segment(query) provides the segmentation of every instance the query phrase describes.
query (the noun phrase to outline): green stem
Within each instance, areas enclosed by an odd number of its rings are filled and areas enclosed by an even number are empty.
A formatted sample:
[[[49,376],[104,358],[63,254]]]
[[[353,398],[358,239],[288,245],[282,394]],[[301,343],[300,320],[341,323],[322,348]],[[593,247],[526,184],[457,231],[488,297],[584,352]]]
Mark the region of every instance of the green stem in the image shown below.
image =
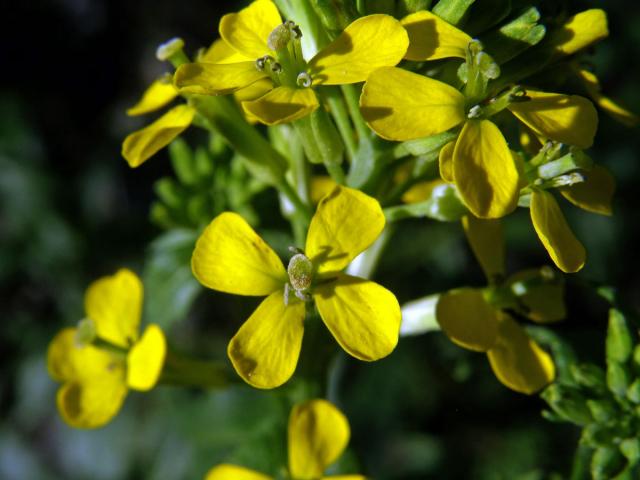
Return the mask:
[[[339,90],[335,87],[325,87],[323,91],[326,101],[329,106],[330,110],[346,148],[348,159],[352,160],[356,153],[357,149],[357,144],[349,117],[349,111],[345,106],[344,99]]]
[[[206,361],[193,359],[182,356],[172,351],[168,351],[163,368],[159,383],[167,385],[194,386],[205,388],[214,388],[226,386],[233,381],[228,374],[227,369],[223,363]]]
[[[359,104],[359,99],[360,93],[358,88],[354,85],[342,85],[341,88],[345,97],[348,109],[357,132],[360,142],[369,137],[371,131],[365,122],[360,111]]]

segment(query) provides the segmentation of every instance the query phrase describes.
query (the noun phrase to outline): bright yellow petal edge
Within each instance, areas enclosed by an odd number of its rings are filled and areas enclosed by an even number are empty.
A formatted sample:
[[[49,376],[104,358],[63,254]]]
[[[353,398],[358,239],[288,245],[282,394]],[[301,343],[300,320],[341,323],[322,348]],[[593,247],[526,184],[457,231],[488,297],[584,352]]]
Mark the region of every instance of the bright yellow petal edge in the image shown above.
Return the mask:
[[[161,374],[164,363],[167,348],[165,336],[158,325],[150,324],[146,329],[138,342],[130,350],[127,357],[127,384],[130,388],[141,391],[147,391],[153,388],[156,384]]]
[[[271,477],[268,476],[243,467],[229,464],[222,464],[214,467],[208,471],[205,480],[271,480]]]

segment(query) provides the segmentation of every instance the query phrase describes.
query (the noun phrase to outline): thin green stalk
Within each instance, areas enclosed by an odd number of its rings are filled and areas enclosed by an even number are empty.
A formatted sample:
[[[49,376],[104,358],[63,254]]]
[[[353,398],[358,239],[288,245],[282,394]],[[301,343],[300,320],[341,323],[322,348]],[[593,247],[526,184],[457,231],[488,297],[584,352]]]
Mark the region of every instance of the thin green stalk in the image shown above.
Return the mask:
[[[355,85],[342,85],[341,88],[347,103],[347,106],[358,135],[360,142],[369,137],[370,131],[363,118],[359,106],[359,99],[360,93]]]
[[[355,155],[358,147],[349,116],[349,112],[345,105],[344,99],[339,90],[335,87],[328,87],[323,89],[325,99],[330,109],[332,115],[346,148],[348,159],[351,161]]]

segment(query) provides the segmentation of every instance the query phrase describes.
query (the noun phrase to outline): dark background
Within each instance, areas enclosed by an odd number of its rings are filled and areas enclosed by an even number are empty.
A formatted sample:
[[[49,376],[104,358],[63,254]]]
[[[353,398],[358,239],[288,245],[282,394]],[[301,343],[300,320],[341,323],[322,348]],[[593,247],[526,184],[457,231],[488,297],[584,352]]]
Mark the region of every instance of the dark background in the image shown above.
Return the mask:
[[[265,470],[282,459],[286,416],[275,393],[256,392],[244,386],[210,393],[161,387],[146,395],[132,394],[117,419],[105,428],[94,432],[74,431],[63,424],[54,410],[55,383],[46,374],[45,347],[60,327],[73,324],[82,317],[82,295],[89,281],[125,266],[140,272],[154,258],[148,244],[163,232],[148,221],[154,181],[172,172],[165,152],[133,171],[120,156],[120,142],[130,132],[146,124],[147,118],[128,118],[123,114],[152,80],[167,69],[153,55],[158,44],[176,35],[185,39],[188,53],[215,40],[219,16],[240,6],[239,2],[188,1],[53,0],[14,3],[3,7],[0,34],[0,216],[0,478],[98,478],[197,478],[218,461],[233,461]],[[368,366],[345,358],[340,403],[350,418],[353,431],[352,449],[343,464],[360,461],[363,473],[379,478],[544,478],[551,472],[567,473],[578,433],[572,427],[547,423],[539,416],[544,404],[536,397],[525,397],[508,391],[495,381],[483,355],[462,351],[437,334],[404,339],[392,357]],[[618,181],[614,218],[605,218],[562,205],[576,234],[588,249],[588,266],[568,281],[569,318],[555,329],[577,349],[582,359],[601,362],[607,309],[582,283],[591,280],[618,287],[626,303],[640,308],[640,279],[636,252],[640,240],[637,209],[640,136],[637,129],[624,128],[601,113],[599,130],[591,156],[612,170]],[[482,277],[465,244],[459,226],[412,220],[400,227],[382,260],[376,279],[393,290],[402,302],[456,286],[482,284]],[[606,2],[611,34],[590,58],[606,92],[640,112],[639,68],[640,48],[640,6],[623,0]],[[253,305],[209,291],[200,296],[187,318],[170,326],[170,337],[188,352],[223,360],[225,344]],[[507,219],[509,267],[514,270],[549,263],[524,210]],[[603,2],[572,2],[575,11]],[[148,293],[145,321],[152,321],[149,304],[157,300]],[[275,209],[263,223],[280,225]],[[266,206],[277,205],[272,193],[264,196]]]

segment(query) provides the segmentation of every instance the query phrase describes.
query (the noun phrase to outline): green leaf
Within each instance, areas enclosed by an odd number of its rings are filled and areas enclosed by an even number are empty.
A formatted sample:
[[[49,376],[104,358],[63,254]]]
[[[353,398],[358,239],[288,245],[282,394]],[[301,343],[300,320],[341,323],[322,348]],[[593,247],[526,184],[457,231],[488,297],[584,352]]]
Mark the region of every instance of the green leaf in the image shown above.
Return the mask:
[[[454,26],[459,25],[462,21],[469,8],[474,2],[476,0],[440,0],[431,11]]]
[[[622,471],[625,467],[625,462],[623,456],[616,447],[600,447],[595,452],[592,458],[591,467],[591,473],[594,480],[602,480],[609,479]]]
[[[631,334],[624,316],[619,310],[611,308],[609,312],[609,322],[606,340],[606,356],[608,362],[624,363],[628,361],[632,353],[633,345]]]
[[[187,314],[195,298],[202,288],[191,273],[190,260],[197,236],[197,232],[184,229],[176,229],[163,234],[151,243],[148,253],[143,274],[146,301],[145,306],[146,321],[156,323],[166,330],[175,322],[183,319]]]
[[[537,23],[540,19],[540,14],[536,7],[530,7],[513,20],[496,30],[480,38],[486,50],[491,53],[495,61],[501,64],[506,62],[519,55],[532,46],[538,43],[544,38],[546,31],[546,27]]]

